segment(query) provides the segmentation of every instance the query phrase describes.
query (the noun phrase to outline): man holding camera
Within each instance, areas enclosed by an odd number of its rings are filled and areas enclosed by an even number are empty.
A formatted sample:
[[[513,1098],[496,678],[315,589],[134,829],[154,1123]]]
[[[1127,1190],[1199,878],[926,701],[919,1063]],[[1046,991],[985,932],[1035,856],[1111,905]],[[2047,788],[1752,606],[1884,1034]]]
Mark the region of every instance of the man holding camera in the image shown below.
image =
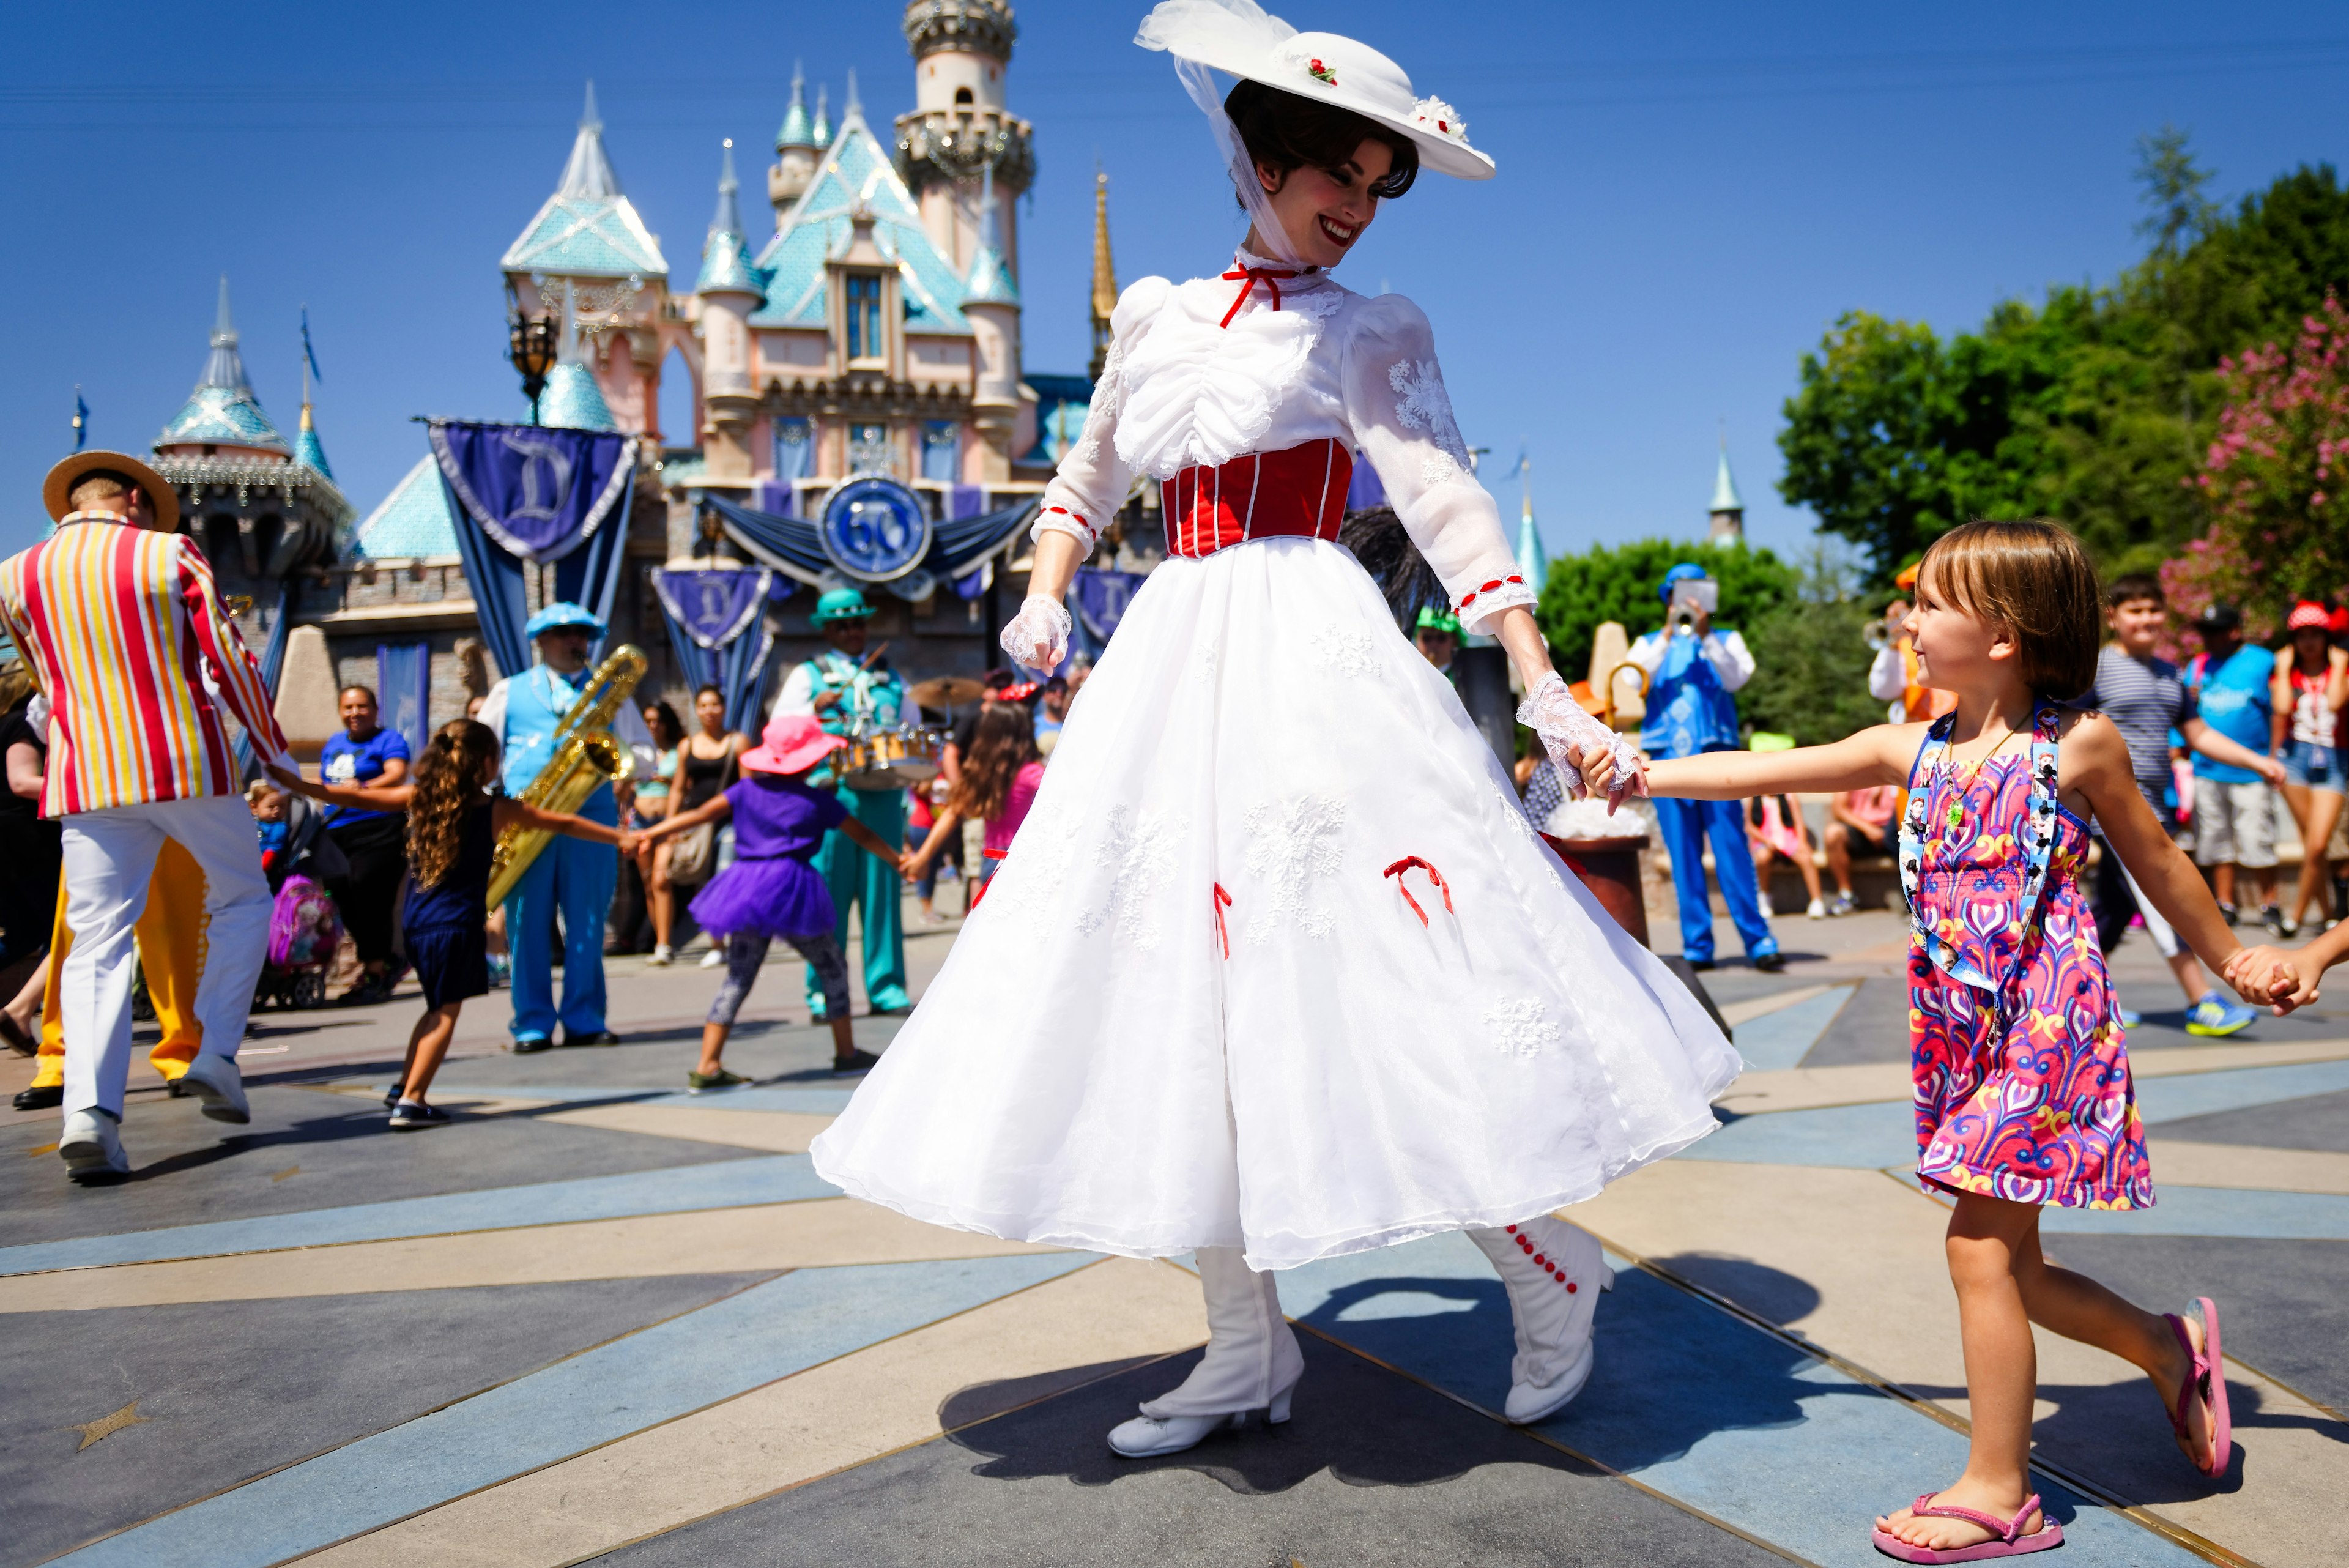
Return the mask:
[[[1718,587],[1697,564],[1682,563],[1669,569],[1659,590],[1668,607],[1665,627],[1634,641],[1626,658],[1650,675],[1640,746],[1651,756],[1673,758],[1739,748],[1739,725],[1733,694],[1751,678],[1756,664],[1738,631],[1713,628],[1711,618],[1718,604]],[[1680,907],[1682,954],[1696,970],[1714,968],[1713,929],[1702,857],[1705,839],[1710,836],[1722,892],[1753,967],[1768,972],[1781,970],[1785,962],[1760,907],[1756,875],[1746,842],[1741,802],[1658,798],[1654,803],[1671,867]]]

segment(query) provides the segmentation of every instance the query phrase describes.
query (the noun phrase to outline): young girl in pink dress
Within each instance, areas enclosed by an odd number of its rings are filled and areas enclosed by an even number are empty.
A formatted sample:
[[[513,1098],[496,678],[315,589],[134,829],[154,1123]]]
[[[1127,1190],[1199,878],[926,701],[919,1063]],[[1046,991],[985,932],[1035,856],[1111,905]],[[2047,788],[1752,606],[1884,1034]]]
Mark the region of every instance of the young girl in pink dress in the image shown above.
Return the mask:
[[[1212,252],[1215,213],[1200,214],[1208,276],[1133,284],[1112,315],[1113,343],[1084,430],[1043,496],[1029,597],[1003,641],[1030,668],[1057,667],[1071,625],[1062,597],[1102,528],[1144,477],[1159,483],[1169,544],[1070,714],[1028,819],[927,995],[844,1112],[812,1146],[818,1172],[853,1195],[957,1229],[1138,1257],[1196,1256],[1212,1337],[1191,1376],[1109,1436],[1128,1458],[1181,1450],[1249,1411],[1285,1420],[1304,1361],[1274,1289],[1275,1271],[1450,1231],[1465,1231],[1502,1273],[1517,1334],[1506,1415],[1537,1420],[1569,1401],[1590,1376],[1595,1300],[1610,1277],[1597,1240],[1550,1213],[1706,1135],[1738,1059],[1684,985],[1611,920],[1527,826],[1510,778],[1443,676],[1411,648],[1370,576],[1336,539],[1354,462],[1368,462],[1467,627],[1501,641],[1531,693],[1524,711],[1577,787],[1628,788],[1612,735],[1575,704],[1551,665],[1492,497],[1475,482],[1423,311],[1404,297],[1356,295],[1330,275],[1422,168],[1478,180],[1493,171],[1448,104],[1417,95],[1395,62],[1350,38],[1295,31],[1247,0],[1170,0],[1143,22],[1140,42],[1168,52],[1213,126],[1253,223],[1238,254]],[[1243,78],[1225,98],[1207,67]]]
[[[2125,741],[2106,718],[2056,706],[2094,681],[2101,615],[2095,572],[2075,540],[2053,524],[1980,522],[1951,530],[1925,554],[1909,622],[1922,681],[1957,695],[1956,709],[1929,724],[1879,725],[1832,745],[1771,753],[1723,753],[1649,764],[1652,793],[1703,799],[1905,784],[1911,794],[1900,836],[1900,869],[1912,916],[1910,1012],[1920,1179],[1956,1199],[1946,1250],[1960,1304],[1971,1427],[1969,1466],[1954,1484],[1876,1522],[1877,1549],[1906,1562],[1951,1563],[2044,1550],[2063,1540],[2027,1483],[2035,1366],[2031,1324],[2106,1349],[2143,1367],[2160,1393],[2181,1450],[2206,1475],[2224,1475],[2231,1450],[2217,1307],[2199,1297],[2199,1319],[2147,1314],[2039,1252],[2041,1205],[2136,1210],[2155,1202],[2120,1023],[2079,878],[2094,819],[2158,909],[2214,970],[2244,953],[2237,967],[2266,977],[2268,951],[2243,953],[2194,868],[2157,822],[2134,782]]]

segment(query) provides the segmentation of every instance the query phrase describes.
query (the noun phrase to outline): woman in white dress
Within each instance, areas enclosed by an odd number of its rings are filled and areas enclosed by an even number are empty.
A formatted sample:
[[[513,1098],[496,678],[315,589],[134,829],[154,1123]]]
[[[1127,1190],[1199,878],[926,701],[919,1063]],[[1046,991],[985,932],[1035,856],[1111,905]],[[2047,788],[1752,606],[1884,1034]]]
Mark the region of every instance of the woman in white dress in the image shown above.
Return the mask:
[[[1597,1241],[1550,1214],[1713,1130],[1709,1100],[1734,1077],[1738,1058],[1681,982],[1620,929],[1526,824],[1507,775],[1445,681],[1403,639],[1373,582],[1336,539],[1352,462],[1367,460],[1469,629],[1497,637],[1532,694],[1518,716],[1538,730],[1568,782],[1623,793],[1637,773],[1554,673],[1490,497],[1472,478],[1423,312],[1401,296],[1361,296],[1328,275],[1420,168],[1488,178],[1453,110],[1358,41],[1295,31],[1246,0],[1169,0],[1145,20],[1138,43],[1169,51],[1225,148],[1253,225],[1233,265],[1186,284],[1146,277],[1124,291],[1091,420],[1043,498],[1030,596],[1002,641],[1024,663],[1052,667],[1066,649],[1065,589],[1137,476],[1161,483],[1168,547],[1071,711],[1031,814],[936,981],[847,1109],[812,1147],[818,1171],[850,1193],[935,1223],[1015,1239],[1146,1258],[1196,1253],[1212,1337],[1191,1376],[1109,1436],[1125,1456],[1174,1452],[1256,1410],[1284,1420],[1303,1361],[1278,1306],[1272,1272],[1455,1229],[1467,1231],[1506,1282],[1517,1335],[1507,1416],[1535,1421],[1571,1399],[1589,1375],[1595,1297],[1610,1280]],[[1241,78],[1221,102],[1208,66]]]

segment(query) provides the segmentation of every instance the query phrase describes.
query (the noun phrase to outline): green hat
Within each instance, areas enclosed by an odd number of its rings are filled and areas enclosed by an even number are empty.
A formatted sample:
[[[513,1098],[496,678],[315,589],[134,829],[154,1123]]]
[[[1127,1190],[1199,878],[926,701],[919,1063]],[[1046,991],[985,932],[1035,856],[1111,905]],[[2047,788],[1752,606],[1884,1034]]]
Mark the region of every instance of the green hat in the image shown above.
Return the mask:
[[[1456,615],[1449,609],[1429,606],[1421,607],[1415,626],[1416,630],[1433,630],[1458,638],[1462,632],[1461,624]]]
[[[852,587],[841,587],[823,592],[811,618],[812,624],[821,626],[840,620],[866,618],[874,611],[859,590]]]

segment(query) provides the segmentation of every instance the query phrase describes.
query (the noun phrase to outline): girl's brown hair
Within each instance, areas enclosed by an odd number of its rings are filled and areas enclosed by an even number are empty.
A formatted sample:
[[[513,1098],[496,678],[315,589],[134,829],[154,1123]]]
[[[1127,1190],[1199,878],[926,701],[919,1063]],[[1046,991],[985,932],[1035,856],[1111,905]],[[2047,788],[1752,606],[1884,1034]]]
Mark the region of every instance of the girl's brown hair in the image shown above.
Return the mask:
[[[1003,703],[987,708],[978,719],[969,756],[961,762],[959,781],[950,794],[948,806],[965,818],[992,819],[1003,815],[1015,780],[1022,766],[1040,759],[1034,739],[1034,721],[1023,704]]]
[[[461,842],[461,826],[466,812],[484,803],[483,785],[500,751],[496,733],[474,719],[459,719],[444,724],[434,734],[416,765],[414,788],[408,810],[408,854],[419,886],[437,886],[454,867]]]
[[[2061,525],[2044,519],[2017,522],[1978,520],[1955,527],[1931,544],[1920,565],[1920,586],[1930,578],[1936,593],[1961,610],[2010,629],[2019,648],[2019,674],[2034,696],[2065,701],[2094,686],[2104,621],[2096,569],[2075,537]]]

